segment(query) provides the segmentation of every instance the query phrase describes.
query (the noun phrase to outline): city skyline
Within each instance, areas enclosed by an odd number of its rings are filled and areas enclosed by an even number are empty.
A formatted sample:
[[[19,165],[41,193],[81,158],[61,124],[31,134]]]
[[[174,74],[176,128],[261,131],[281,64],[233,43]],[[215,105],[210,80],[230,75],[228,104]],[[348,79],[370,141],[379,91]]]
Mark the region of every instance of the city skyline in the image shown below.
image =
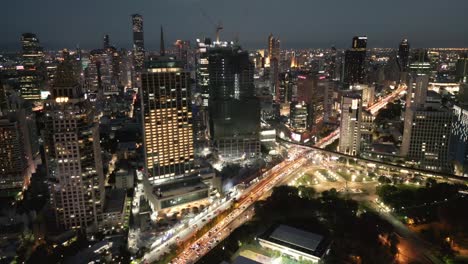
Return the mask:
[[[19,4],[11,1],[2,5],[7,8],[0,20],[0,180],[0,263],[58,263],[199,264],[274,263],[278,264],[343,263],[423,264],[468,263],[468,210],[468,180],[468,36],[465,32],[467,3],[456,0],[370,1],[243,0],[235,1],[196,0],[116,1],[24,0]]]
[[[221,22],[224,28],[220,35],[222,39],[234,39],[238,37],[244,48],[263,48],[268,34],[272,33],[280,38],[284,48],[326,48],[334,45],[339,48],[349,48],[349,38],[355,35],[367,35],[369,39],[368,47],[397,47],[401,39],[408,38],[414,47],[468,47],[468,37],[459,25],[466,24],[468,19],[462,12],[468,8],[468,2],[458,1],[458,8],[449,8],[450,5],[443,6],[432,4],[428,1],[393,1],[389,3],[376,3],[366,0],[351,4],[343,1],[328,2],[319,4],[306,1],[300,1],[288,8],[281,1],[257,1],[250,3],[206,1],[189,0],[151,2],[146,0],[138,3],[120,1],[94,3],[89,1],[82,1],[80,5],[65,5],[63,1],[49,0],[38,3],[28,0],[21,3],[9,2],[4,4],[9,11],[0,19],[3,25],[11,25],[0,29],[0,33],[3,37],[0,46],[2,50],[17,51],[21,32],[35,32],[45,49],[73,48],[79,45],[83,48],[90,49],[100,46],[104,35],[108,34],[113,46],[131,49],[132,35],[129,23],[132,14],[138,13],[145,17],[147,50],[159,50],[158,28],[161,24],[166,28],[168,44],[178,39],[194,40],[205,36],[214,38],[216,25]],[[414,12],[423,6],[425,12]],[[74,10],[66,10],[66,6],[73,6]],[[164,10],[177,10],[177,12],[168,12]],[[244,18],[239,21],[241,14]],[[295,28],[302,30],[291,30]]]

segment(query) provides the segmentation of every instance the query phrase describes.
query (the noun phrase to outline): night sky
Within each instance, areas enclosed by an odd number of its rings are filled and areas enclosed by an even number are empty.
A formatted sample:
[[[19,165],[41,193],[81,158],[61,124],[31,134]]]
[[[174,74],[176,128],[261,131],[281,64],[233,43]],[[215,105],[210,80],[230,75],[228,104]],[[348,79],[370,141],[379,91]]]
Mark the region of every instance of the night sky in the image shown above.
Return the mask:
[[[80,0],[3,0],[1,5],[0,50],[18,50],[20,46],[19,39],[22,32],[36,33],[46,49],[72,48],[79,44],[83,48],[101,48],[103,34],[109,34],[113,45],[127,48],[131,47],[131,13],[139,13],[144,16],[145,44],[147,49],[156,51],[159,47],[159,25],[163,25],[165,30],[166,46],[178,39],[187,39],[193,42],[197,38],[214,35],[215,24],[220,20],[225,28],[221,35],[222,39],[233,40],[237,34],[242,45],[248,48],[260,48],[266,45],[266,39],[270,32],[279,36],[282,41],[282,47],[291,48],[311,48],[335,46],[341,48],[350,47],[351,39],[354,35],[367,35],[369,39],[368,43],[370,47],[396,47],[402,38],[409,38],[412,47],[468,47],[468,0],[260,0]]]

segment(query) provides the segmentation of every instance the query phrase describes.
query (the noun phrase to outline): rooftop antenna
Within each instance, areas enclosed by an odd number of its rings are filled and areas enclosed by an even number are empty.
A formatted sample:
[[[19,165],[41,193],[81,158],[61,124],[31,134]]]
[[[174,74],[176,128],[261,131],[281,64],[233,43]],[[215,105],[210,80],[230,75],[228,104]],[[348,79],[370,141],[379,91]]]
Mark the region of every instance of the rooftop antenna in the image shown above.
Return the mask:
[[[164,38],[163,28],[161,24],[160,35],[160,56],[164,56],[165,54]]]
[[[220,40],[219,36],[220,32],[223,28],[221,21],[217,24],[216,31],[216,41],[218,44]]]

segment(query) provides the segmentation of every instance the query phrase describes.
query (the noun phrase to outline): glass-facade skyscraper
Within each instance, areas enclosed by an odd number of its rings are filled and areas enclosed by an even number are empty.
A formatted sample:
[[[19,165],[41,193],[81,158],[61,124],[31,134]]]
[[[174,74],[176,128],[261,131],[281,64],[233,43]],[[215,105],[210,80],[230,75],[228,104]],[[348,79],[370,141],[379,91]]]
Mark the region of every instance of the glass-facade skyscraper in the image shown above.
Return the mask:
[[[134,67],[136,74],[140,73],[143,69],[145,57],[144,39],[143,26],[143,18],[142,16],[138,14],[133,14],[132,17],[133,42],[133,47]]]
[[[42,71],[43,69],[44,56],[43,51],[38,39],[35,34],[31,33],[23,33],[21,39],[22,47],[23,71],[21,71],[19,79],[20,91],[21,97],[26,100],[36,101],[41,99],[41,86],[44,80]]]
[[[402,72],[406,72],[408,71],[409,63],[409,59],[410,45],[407,39],[403,39],[400,44],[399,46],[398,55],[400,67],[400,69]]]
[[[260,151],[259,135],[260,123],[260,107],[259,102],[254,93],[254,84],[253,80],[254,66],[250,60],[247,52],[241,50],[239,46],[228,45],[226,46],[218,46],[210,49],[208,57],[209,62],[208,66],[209,78],[210,100],[209,104],[210,110],[210,133],[218,152],[222,157],[231,158],[239,158],[245,156],[257,155]]]
[[[367,46],[367,37],[363,36],[357,36],[353,38],[352,49],[346,50],[345,55],[344,80],[345,83],[354,84],[359,83],[363,83],[366,76],[365,71],[366,50]]]

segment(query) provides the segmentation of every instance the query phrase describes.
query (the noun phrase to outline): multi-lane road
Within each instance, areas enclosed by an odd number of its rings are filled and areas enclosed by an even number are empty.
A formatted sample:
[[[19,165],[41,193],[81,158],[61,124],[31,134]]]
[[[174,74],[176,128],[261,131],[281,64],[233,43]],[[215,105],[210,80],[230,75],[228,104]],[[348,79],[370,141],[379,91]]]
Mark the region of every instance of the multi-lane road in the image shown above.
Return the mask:
[[[255,183],[253,187],[238,201],[238,206],[222,220],[196,241],[184,249],[182,253],[171,262],[175,264],[195,263],[199,258],[207,253],[220,241],[230,234],[233,229],[247,220],[250,215],[244,213],[252,210],[251,206],[259,199],[287,176],[308,162],[309,156],[312,151],[299,151],[294,158],[284,161],[265,173],[262,179]]]

